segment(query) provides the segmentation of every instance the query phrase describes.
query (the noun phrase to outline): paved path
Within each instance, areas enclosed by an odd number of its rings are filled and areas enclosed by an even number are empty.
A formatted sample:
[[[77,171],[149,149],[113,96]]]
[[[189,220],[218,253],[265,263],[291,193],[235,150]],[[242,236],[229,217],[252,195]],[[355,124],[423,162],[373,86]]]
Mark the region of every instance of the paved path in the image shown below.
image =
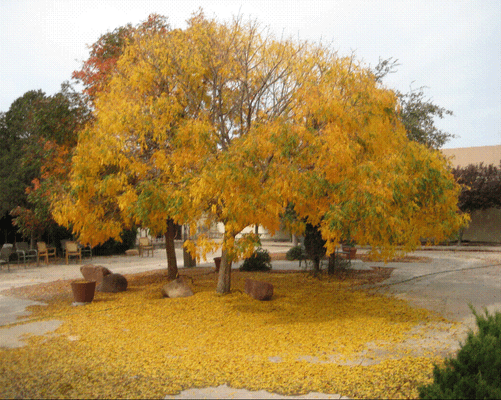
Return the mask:
[[[460,321],[467,320],[472,320],[472,314],[468,304],[473,305],[480,313],[485,306],[491,311],[497,310],[501,312],[501,252],[466,252],[422,251],[412,254],[432,258],[430,263],[389,263],[395,269],[389,279],[376,285],[383,291],[387,291],[400,298],[408,300],[414,305],[436,311],[448,318]],[[375,265],[385,265],[371,263]]]

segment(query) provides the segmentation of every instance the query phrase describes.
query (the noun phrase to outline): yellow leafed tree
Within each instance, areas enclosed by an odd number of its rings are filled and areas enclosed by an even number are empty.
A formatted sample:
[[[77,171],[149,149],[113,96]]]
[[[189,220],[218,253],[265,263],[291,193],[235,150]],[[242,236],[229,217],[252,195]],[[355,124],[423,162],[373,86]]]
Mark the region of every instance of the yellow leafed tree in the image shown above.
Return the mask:
[[[174,71],[158,71],[156,67],[166,59],[179,55],[177,46],[181,40],[179,31],[163,30],[155,32],[149,31],[147,39],[140,31],[135,35],[119,60],[116,72],[112,77],[105,90],[98,92],[95,103],[95,120],[81,132],[72,162],[71,186],[65,195],[54,200],[54,216],[58,222],[71,227],[83,241],[96,245],[110,238],[119,239],[120,232],[125,228],[133,226],[146,226],[154,233],[164,233],[166,237],[169,277],[174,278],[178,275],[174,247],[174,222],[183,220],[186,179],[196,167],[196,157],[188,159],[185,155],[189,147],[196,151],[197,141],[193,140],[188,143],[178,140],[178,131],[189,130],[193,135],[197,129],[197,122],[190,118],[182,89]],[[158,53],[158,47],[150,45],[162,42],[162,51]]]
[[[272,232],[280,227],[287,206],[292,204],[297,218],[291,228],[300,230],[305,221],[319,226],[330,253],[345,238],[373,246],[373,251],[386,259],[398,249],[411,250],[424,238],[440,240],[458,229],[465,222],[457,211],[457,187],[445,161],[438,153],[408,140],[398,116],[398,102],[394,92],[382,86],[368,69],[357,63],[353,57],[340,58],[328,48],[316,44],[276,38],[253,21],[246,22],[239,18],[223,23],[207,18],[200,12],[192,16],[185,30],[168,30],[138,35],[131,40],[117,64],[117,71],[96,101],[95,122],[81,133],[73,162],[71,191],[67,197],[56,201],[55,213],[59,222],[70,224],[83,237],[99,241],[118,234],[125,224],[140,223],[158,231],[165,230],[166,220],[187,223],[223,223],[222,260],[217,287],[219,294],[231,291],[231,262],[253,250],[257,238],[252,235],[237,236],[244,228],[257,222]],[[190,250],[200,256],[215,245],[201,235],[198,242],[190,244]]]

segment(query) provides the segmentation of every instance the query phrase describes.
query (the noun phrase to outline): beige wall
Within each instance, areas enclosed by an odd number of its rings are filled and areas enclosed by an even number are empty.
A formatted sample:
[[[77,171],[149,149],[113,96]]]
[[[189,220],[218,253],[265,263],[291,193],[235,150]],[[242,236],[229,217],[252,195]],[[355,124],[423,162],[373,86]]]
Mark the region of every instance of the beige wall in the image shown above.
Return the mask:
[[[472,213],[469,227],[464,231],[463,240],[478,242],[484,242],[501,243],[501,209],[489,209],[484,211],[479,210]]]
[[[497,167],[500,163],[501,159],[501,145],[495,145],[493,146],[486,146],[450,149],[441,149],[442,153],[448,157],[449,157],[454,167],[460,166],[463,167],[472,164],[478,164],[482,162],[486,165],[493,164]]]
[[[480,242],[488,242],[501,243],[501,210],[497,209],[491,209],[483,211],[472,212],[470,226],[464,231],[463,239],[466,240]],[[501,144],[494,146],[485,146],[464,148],[448,149],[441,149],[442,153],[450,158],[451,162],[454,167],[459,166],[463,167],[472,164],[478,164],[482,162],[486,165],[493,164],[499,166],[501,159]]]

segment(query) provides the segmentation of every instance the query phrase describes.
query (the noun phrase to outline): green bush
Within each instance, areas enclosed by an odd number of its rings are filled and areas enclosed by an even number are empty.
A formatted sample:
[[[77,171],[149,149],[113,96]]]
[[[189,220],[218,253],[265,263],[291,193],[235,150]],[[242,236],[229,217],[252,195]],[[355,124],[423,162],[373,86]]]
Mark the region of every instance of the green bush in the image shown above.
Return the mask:
[[[268,271],[272,269],[271,262],[271,258],[267,250],[261,249],[263,248],[258,248],[249,258],[245,259],[243,265],[238,268],[242,271]]]
[[[289,249],[286,254],[286,259],[290,261],[297,260],[302,260],[306,259],[306,255],[304,247],[300,245],[298,245]]]
[[[442,368],[435,365],[433,373],[434,381],[431,385],[418,387],[420,398],[425,399],[501,399],[501,313],[497,312],[492,316],[485,309],[485,316],[477,314],[471,306],[478,328],[478,333],[469,332],[466,342],[462,344],[456,358],[447,358]]]

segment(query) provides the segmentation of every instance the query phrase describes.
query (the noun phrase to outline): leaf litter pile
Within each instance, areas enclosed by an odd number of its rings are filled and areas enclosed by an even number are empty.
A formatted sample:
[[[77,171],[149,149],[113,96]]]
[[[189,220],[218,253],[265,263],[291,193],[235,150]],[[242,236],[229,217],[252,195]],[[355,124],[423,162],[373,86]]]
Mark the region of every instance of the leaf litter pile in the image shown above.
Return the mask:
[[[160,398],[194,387],[213,387],[225,384],[231,387],[298,395],[314,391],[339,394],[353,398],[417,398],[417,386],[431,381],[433,363],[440,363],[443,356],[433,347],[421,346],[424,333],[434,329],[449,330],[452,324],[426,310],[413,308],[404,301],[358,289],[358,285],[386,278],[389,274],[368,273],[364,275],[348,274],[316,277],[304,272],[279,273],[232,272],[232,293],[222,296],[215,293],[217,276],[210,268],[182,269],[182,275],[196,295],[175,299],[162,298],[161,288],[167,281],[165,269],[127,276],[130,285],[125,293],[97,293],[89,305],[74,307],[69,280],[9,290],[6,294],[26,297],[47,302],[48,306],[30,306],[30,321],[56,319],[65,321],[53,334],[46,336],[31,336],[26,339],[27,345],[20,348],[0,350],[0,395],[6,398]],[[246,277],[274,284],[274,295],[272,301],[262,302],[252,299],[243,290]]]

